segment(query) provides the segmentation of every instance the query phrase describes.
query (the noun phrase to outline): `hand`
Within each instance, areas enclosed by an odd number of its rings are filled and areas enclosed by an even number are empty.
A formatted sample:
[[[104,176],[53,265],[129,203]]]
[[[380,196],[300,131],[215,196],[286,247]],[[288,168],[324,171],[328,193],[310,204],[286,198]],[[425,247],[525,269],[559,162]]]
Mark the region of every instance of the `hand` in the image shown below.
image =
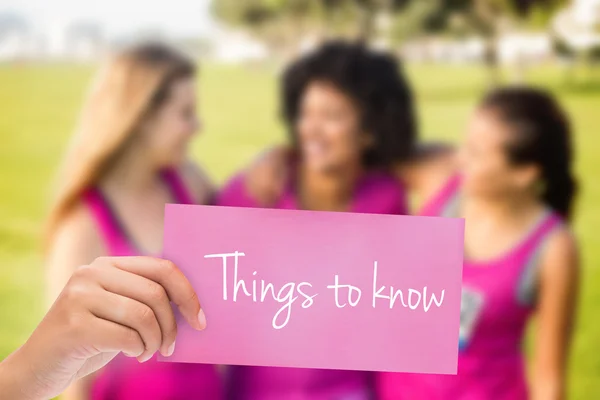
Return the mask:
[[[172,262],[148,257],[123,257],[119,258],[99,258],[89,265],[77,269],[43,320],[25,344],[7,360],[7,373],[13,376],[12,382],[20,382],[17,392],[0,394],[0,398],[23,399],[47,399],[58,395],[75,380],[93,372],[104,366],[120,352],[141,362],[148,361],[157,350],[166,357],[173,353],[177,328],[170,300],[174,303],[191,326],[199,330],[206,328],[206,321],[195,292],[181,271]]]
[[[258,201],[261,206],[266,207],[273,206],[282,195],[290,173],[290,168],[289,161],[291,157],[291,153],[287,148],[281,147],[275,147],[264,152],[247,170],[245,176],[245,182],[248,192]]]

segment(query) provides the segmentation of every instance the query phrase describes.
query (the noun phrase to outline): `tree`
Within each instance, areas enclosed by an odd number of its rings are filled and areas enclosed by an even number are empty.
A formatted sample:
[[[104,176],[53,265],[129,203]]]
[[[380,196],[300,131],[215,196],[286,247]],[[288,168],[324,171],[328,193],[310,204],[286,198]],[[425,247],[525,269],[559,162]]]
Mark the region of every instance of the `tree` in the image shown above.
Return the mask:
[[[600,14],[597,13],[597,4],[583,0],[576,0],[560,11],[553,20],[553,44],[555,52],[564,60],[568,62],[568,68],[565,69],[567,81],[571,81],[574,77],[575,71],[585,66],[589,73],[593,71],[592,68],[598,65],[598,61],[600,61]]]
[[[468,17],[478,33],[484,38],[486,44],[485,51],[485,62],[490,72],[491,84],[499,83],[500,75],[498,61],[498,38],[503,28],[507,21],[511,21],[519,25],[525,25],[531,21],[532,16],[538,17],[537,23],[543,22],[546,26],[550,17],[565,1],[559,0],[473,0],[473,7],[466,13]],[[523,71],[523,66],[520,61],[517,66],[517,73],[518,79],[522,79]]]
[[[511,24],[521,25],[534,23],[540,25],[546,25],[554,11],[566,0],[413,0],[406,5],[396,20],[394,31],[396,38],[402,40],[410,37],[431,34],[475,35],[481,37],[485,42],[484,62],[488,70],[490,83],[495,86],[500,80],[500,72],[498,56],[498,39],[503,30]]]
[[[277,38],[288,37],[296,40],[303,31],[312,30],[322,31],[330,35],[338,34],[353,31],[353,36],[365,41],[371,40],[377,32],[375,21],[379,14],[392,13],[404,6],[409,0],[243,0],[214,0],[213,6],[217,16],[230,24],[243,27],[268,38],[270,33]]]
[[[275,47],[292,48],[305,31],[325,31],[330,36],[350,33],[354,37],[366,42],[378,37],[392,36],[397,40],[403,40],[412,36],[432,34],[476,35],[482,38],[485,44],[484,62],[488,70],[491,84],[497,84],[500,79],[497,41],[505,26],[512,24],[528,24],[534,19],[538,25],[547,22],[556,9],[568,0],[243,0],[214,0],[213,4],[217,15],[229,23],[245,27],[259,34]],[[377,18],[383,17],[394,21],[390,32],[383,32],[377,25]]]
[[[377,33],[377,28],[375,22],[378,15],[391,16],[394,12],[398,11],[408,4],[410,0],[323,0],[323,4],[326,10],[326,13],[331,14],[333,10],[341,8],[353,8],[355,12],[354,18],[356,29],[356,35],[359,40],[366,42],[370,41]]]
[[[238,1],[240,0],[219,0],[213,2],[213,7],[217,16],[230,23],[237,25],[243,25],[248,27],[254,29],[273,19],[278,11],[277,6],[272,1],[254,0]]]
[[[297,39],[307,22],[312,19],[315,9],[315,2],[310,0],[214,0],[213,7],[216,15],[226,22],[234,26],[240,26],[249,30],[253,33],[260,36],[276,49],[288,46],[290,41]]]

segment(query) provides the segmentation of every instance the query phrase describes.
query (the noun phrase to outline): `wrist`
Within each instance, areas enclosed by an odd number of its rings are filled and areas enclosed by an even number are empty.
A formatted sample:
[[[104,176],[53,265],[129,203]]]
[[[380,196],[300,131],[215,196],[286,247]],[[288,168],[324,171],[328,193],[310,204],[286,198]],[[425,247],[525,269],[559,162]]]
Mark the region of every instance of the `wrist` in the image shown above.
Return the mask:
[[[23,354],[22,348],[19,348],[0,363],[0,386],[2,389],[0,392],[0,400],[38,400],[29,395],[29,389],[36,378],[32,373],[28,372],[28,364]]]

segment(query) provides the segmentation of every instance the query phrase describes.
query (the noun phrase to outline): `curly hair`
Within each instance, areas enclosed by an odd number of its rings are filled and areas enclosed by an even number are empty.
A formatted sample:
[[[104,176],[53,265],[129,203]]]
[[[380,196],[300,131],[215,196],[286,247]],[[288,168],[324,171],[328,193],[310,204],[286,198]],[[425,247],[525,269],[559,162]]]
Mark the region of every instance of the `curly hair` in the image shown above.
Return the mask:
[[[300,104],[304,91],[313,81],[324,81],[332,84],[352,99],[359,109],[362,128],[373,135],[374,145],[365,151],[363,158],[364,166],[372,168],[389,167],[394,163],[403,161],[411,155],[417,138],[417,125],[414,111],[412,91],[402,71],[401,66],[397,59],[390,54],[367,49],[363,44],[340,41],[333,41],[326,43],[315,51],[297,60],[286,69],[282,77],[281,96],[283,118],[296,146],[297,138],[294,129],[294,124],[299,115]]]

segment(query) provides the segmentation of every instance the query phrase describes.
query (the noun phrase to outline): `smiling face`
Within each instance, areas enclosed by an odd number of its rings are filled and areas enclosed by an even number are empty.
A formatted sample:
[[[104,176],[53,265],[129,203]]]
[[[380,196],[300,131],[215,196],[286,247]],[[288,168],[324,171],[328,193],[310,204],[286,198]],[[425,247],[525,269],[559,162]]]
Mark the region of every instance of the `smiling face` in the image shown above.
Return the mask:
[[[507,149],[511,142],[511,131],[508,125],[503,122],[494,110],[482,108],[476,111],[470,121],[464,143],[461,147],[460,156],[463,179],[463,188],[466,194],[475,196],[496,197],[519,194],[532,189],[539,177],[539,170],[535,164],[516,165],[510,161],[507,155]]]
[[[302,158],[308,168],[315,171],[324,172],[332,172],[354,167],[361,163],[362,155],[369,143],[370,136],[361,130],[361,116],[357,105],[345,94],[332,84],[320,81],[315,81],[307,86],[300,103],[300,111],[295,127],[298,137]]]
[[[166,167],[176,165],[182,162],[185,158],[190,140],[195,132],[199,130],[200,124],[196,112],[195,80],[190,77],[179,79],[172,83],[167,97],[149,117],[142,126],[141,133],[141,138],[149,156],[160,167]]]

